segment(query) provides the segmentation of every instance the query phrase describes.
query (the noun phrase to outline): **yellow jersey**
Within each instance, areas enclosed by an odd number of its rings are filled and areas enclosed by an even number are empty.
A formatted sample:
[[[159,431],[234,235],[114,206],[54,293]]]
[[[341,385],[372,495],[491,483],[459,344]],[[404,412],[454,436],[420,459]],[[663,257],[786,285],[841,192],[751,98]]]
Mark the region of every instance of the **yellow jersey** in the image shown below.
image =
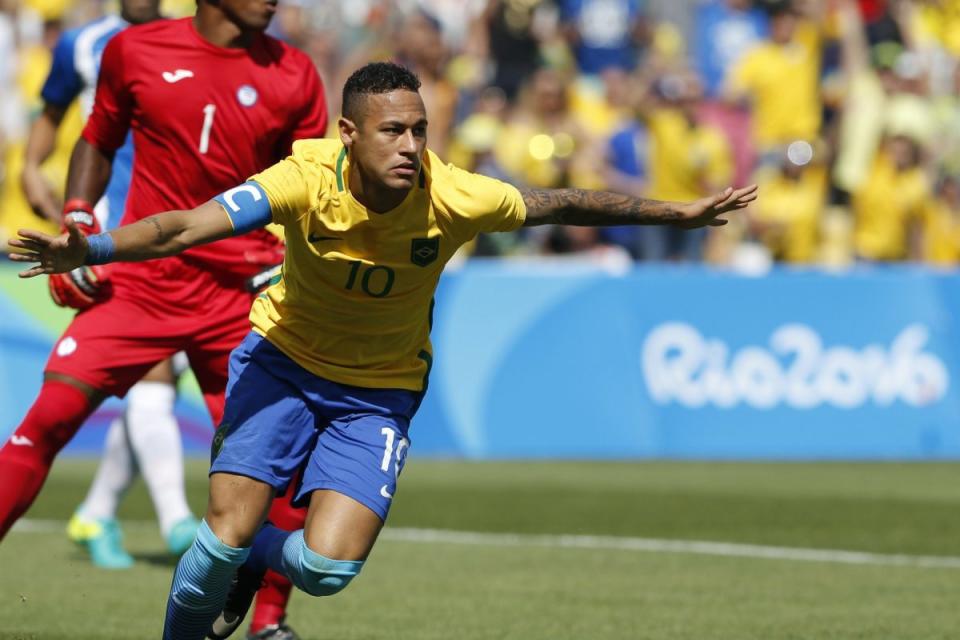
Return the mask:
[[[819,92],[819,32],[811,24],[801,24],[798,28],[794,41],[784,47],[771,42],[762,43],[746,53],[732,70],[729,82],[734,93],[748,93],[753,101],[753,140],[763,149],[783,145],[798,139],[811,140],[816,138],[820,129],[822,108]]]
[[[733,172],[733,158],[724,132],[710,126],[690,122],[680,110],[664,108],[654,110],[646,119],[653,143],[651,148],[649,165],[650,181],[648,190],[650,198],[669,201],[685,201],[698,199],[725,185],[731,180]]]
[[[765,228],[760,237],[777,259],[793,263],[811,263],[816,257],[818,245],[820,218],[826,203],[826,174],[822,167],[809,167],[796,179],[791,179],[778,171],[774,175],[758,180],[762,196],[752,208],[752,214],[758,222],[764,223]]]
[[[908,239],[910,226],[920,220],[930,194],[929,184],[923,170],[919,167],[898,172],[889,156],[881,152],[876,159],[869,175],[860,189],[854,193],[852,203],[855,216],[854,245],[857,253],[860,257],[871,260],[902,260],[908,257]]]
[[[960,262],[960,215],[946,202],[938,198],[928,201],[924,211],[922,223],[923,231],[923,258],[927,263],[943,266],[952,266]]]
[[[7,180],[0,179],[0,243],[7,236],[14,237],[19,228],[32,227],[52,234],[59,233],[59,225],[38,218],[33,212],[20,186],[20,177],[23,167],[26,139],[8,140],[6,148],[0,143],[0,166],[5,167]],[[57,131],[55,146],[50,156],[42,165],[43,174],[61,197],[66,180],[71,152],[83,128],[83,120],[78,101],[74,101],[68,109]],[[40,95],[43,84],[51,66],[52,58],[50,50],[40,45],[21,49],[19,81],[20,94],[28,98],[29,108],[34,115],[39,113],[43,107]]]
[[[350,157],[340,140],[321,139],[296,141],[291,156],[250,179],[264,188],[274,222],[284,227],[287,246],[282,278],[256,299],[250,315],[253,329],[309,372],[337,383],[369,388],[392,388],[423,391],[432,357],[429,335],[434,291],[444,266],[458,248],[481,232],[510,231],[522,227],[527,211],[520,192],[509,184],[443,164],[433,152],[425,151],[419,182],[397,208],[383,214],[370,211],[354,198],[349,189]]]

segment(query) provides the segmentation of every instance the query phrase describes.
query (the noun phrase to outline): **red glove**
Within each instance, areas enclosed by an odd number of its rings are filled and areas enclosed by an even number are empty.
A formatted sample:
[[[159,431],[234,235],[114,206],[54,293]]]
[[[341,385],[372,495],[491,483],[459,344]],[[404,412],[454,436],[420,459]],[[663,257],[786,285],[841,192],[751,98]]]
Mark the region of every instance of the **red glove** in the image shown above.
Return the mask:
[[[57,305],[81,310],[91,307],[106,295],[107,268],[102,265],[80,267],[67,273],[50,275],[48,281],[50,295]],[[99,224],[93,212],[93,207],[86,201],[79,199],[70,199],[64,206],[64,220],[70,219],[85,236],[101,232]]]

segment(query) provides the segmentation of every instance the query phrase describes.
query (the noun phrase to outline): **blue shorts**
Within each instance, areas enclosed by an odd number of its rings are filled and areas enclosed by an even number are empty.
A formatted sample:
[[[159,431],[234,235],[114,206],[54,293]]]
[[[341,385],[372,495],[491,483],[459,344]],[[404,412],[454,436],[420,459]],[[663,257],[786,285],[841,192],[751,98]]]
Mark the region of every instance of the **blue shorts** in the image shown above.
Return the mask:
[[[210,474],[224,472],[247,476],[263,481],[282,493],[302,468],[302,474],[294,502],[302,505],[312,491],[322,489],[335,491],[357,500],[385,520],[409,449],[408,426],[421,401],[423,393],[396,389],[371,389],[343,385],[319,377],[302,368],[260,335],[251,332],[231,354],[223,420],[214,437]]]

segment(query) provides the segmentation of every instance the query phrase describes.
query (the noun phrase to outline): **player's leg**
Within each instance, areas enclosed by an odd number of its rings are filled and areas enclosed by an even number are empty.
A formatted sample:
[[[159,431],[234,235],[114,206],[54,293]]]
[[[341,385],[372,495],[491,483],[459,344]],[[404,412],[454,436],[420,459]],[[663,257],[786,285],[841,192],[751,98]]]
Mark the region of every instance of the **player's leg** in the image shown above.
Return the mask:
[[[40,491],[55,457],[104,399],[104,393],[85,383],[71,377],[48,373],[34,402],[27,414],[0,451],[0,541],[31,505]]]
[[[392,390],[367,390],[337,385],[300,370],[302,374],[292,381],[308,400],[315,413],[335,416],[319,435],[303,473],[303,482],[297,498],[311,497],[306,529],[290,533],[267,524],[258,533],[249,557],[242,571],[257,576],[268,568],[287,577],[300,589],[314,596],[331,596],[344,589],[359,572],[386,519],[409,446],[407,437],[409,421],[419,405],[420,393]],[[244,603],[239,591],[243,581],[238,580],[218,623],[244,613],[229,607],[235,602]],[[275,363],[286,356],[273,357]]]
[[[293,586],[289,580],[274,571],[267,571],[263,581],[263,586],[257,591],[247,637],[256,640],[264,640],[276,637],[289,640],[297,637],[295,633],[285,622],[286,611]],[[301,507],[293,507],[292,502],[296,492],[293,488],[299,484],[296,479],[285,493],[276,497],[273,502],[267,518],[270,523],[284,531],[293,531],[303,528],[306,516],[306,509]]]
[[[167,605],[163,636],[164,640],[200,640],[205,637],[211,624],[224,605],[236,570],[247,558],[254,535],[266,516],[274,494],[274,488],[266,483],[246,476],[224,473],[213,473],[210,479],[210,492],[207,511],[193,543],[180,559],[173,578]]]
[[[195,348],[189,349],[190,362],[204,395],[205,401],[215,424],[220,424],[224,405],[224,390],[227,384],[228,361],[232,350],[245,339],[249,330],[249,297],[244,296],[235,301],[223,301],[220,306],[223,310],[219,316],[218,331],[210,334],[199,333]],[[267,627],[278,627],[285,626],[286,609],[292,589],[291,583],[285,578],[274,573],[266,576],[258,593],[252,617],[256,633]],[[290,503],[294,494],[287,491],[287,495],[277,498],[271,510],[271,521],[281,528],[290,531],[303,528],[306,516],[306,508],[294,508]],[[225,321],[229,314],[235,316],[231,321]]]
[[[95,521],[115,518],[120,496],[129,488],[136,476],[136,467],[129,445],[124,416],[119,416],[111,422],[105,438],[104,447],[96,474],[85,498],[78,508],[68,529],[82,529],[94,527]],[[86,542],[90,536],[73,531],[69,531],[70,538],[76,542]]]
[[[154,368],[144,379],[130,390],[127,397],[128,405],[126,413],[129,443],[154,505],[162,534],[170,552],[176,555],[182,554],[193,541],[199,522],[190,510],[185,494],[183,451],[180,431],[174,412],[176,397],[176,380],[186,367],[186,360],[178,355]]]
[[[131,485],[136,475],[136,468],[128,441],[126,420],[121,416],[113,420],[106,435],[104,449],[96,475],[86,497],[71,518],[67,527],[68,538],[84,546],[90,554],[93,564],[101,568],[120,569],[132,567],[134,560],[123,547],[121,529],[115,517],[120,498]]]
[[[24,420],[0,452],[0,539],[30,505],[38,494],[54,458],[107,395],[122,395],[157,363],[173,354],[176,342],[163,334],[167,329],[165,323],[148,323],[150,298],[129,299],[119,296],[120,287],[116,285],[113,297],[77,315],[55,347],[46,365],[44,382],[39,395]],[[115,285],[121,284],[118,277]]]
[[[371,550],[383,525],[381,517],[362,503],[333,489],[312,491],[305,529],[292,532],[284,531],[268,524],[257,534],[246,568],[252,572],[261,572],[268,568],[287,577],[300,590],[315,596],[329,596],[340,592],[358,574]]]
[[[257,359],[255,351],[261,337],[249,336],[233,353],[230,359],[230,376],[223,418],[214,439],[210,503],[196,540],[181,560],[174,579],[168,604],[164,637],[185,640],[204,637],[214,619],[222,609],[232,578],[249,553],[249,544],[267,511],[275,489],[285,488],[309,452],[316,437],[316,420],[294,387],[271,374],[270,367]],[[195,351],[190,351],[191,363],[202,386],[209,372]],[[259,582],[258,577],[247,601],[247,607]]]
[[[133,565],[133,558],[123,549],[121,528],[116,519],[116,510],[122,497],[135,478],[139,469],[142,473],[160,521],[162,534],[171,552],[180,555],[192,541],[199,523],[193,516],[187,504],[184,490],[182,450],[178,426],[173,412],[175,399],[175,376],[171,360],[165,360],[154,367],[127,393],[127,407],[124,416],[114,421],[108,432],[105,449],[97,474],[84,502],[70,521],[68,532],[73,540],[82,539],[95,565],[104,568],[127,568]]]

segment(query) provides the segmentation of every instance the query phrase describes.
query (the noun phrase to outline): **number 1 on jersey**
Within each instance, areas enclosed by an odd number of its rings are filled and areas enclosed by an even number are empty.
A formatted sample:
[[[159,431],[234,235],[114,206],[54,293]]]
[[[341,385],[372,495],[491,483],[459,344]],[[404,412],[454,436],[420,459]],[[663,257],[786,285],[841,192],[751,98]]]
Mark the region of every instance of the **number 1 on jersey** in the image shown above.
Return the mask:
[[[209,104],[204,107],[203,111],[205,116],[201,136],[199,147],[199,152],[202,154],[207,154],[209,147],[210,135],[212,128],[216,110],[216,106],[212,104]]]

